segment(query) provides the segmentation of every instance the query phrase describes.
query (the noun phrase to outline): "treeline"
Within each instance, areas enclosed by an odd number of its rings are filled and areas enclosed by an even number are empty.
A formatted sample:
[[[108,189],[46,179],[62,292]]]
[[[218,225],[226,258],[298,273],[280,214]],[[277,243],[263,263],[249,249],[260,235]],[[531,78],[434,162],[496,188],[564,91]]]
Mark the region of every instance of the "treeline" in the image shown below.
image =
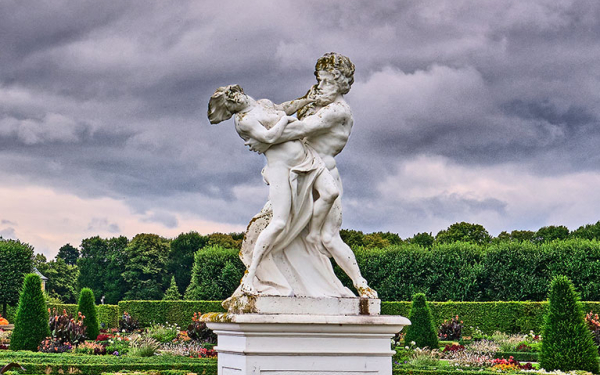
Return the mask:
[[[571,232],[565,226],[548,226],[535,231],[521,231],[503,232],[496,237],[491,236],[483,226],[461,222],[454,224],[436,234],[420,233],[403,240],[397,234],[386,232],[365,233],[353,230],[341,230],[342,237],[355,251],[363,273],[384,300],[408,300],[414,292],[425,292],[430,300],[480,301],[495,300],[544,300],[550,275],[556,270],[546,263],[560,263],[570,252],[583,254],[596,247],[595,242],[582,242],[577,240],[600,240],[600,222],[583,226]],[[169,239],[152,234],[139,234],[130,240],[126,237],[102,238],[98,236],[84,239],[78,247],[67,244],[60,249],[55,259],[48,261],[41,253],[33,256],[33,265],[48,278],[46,289],[50,297],[66,303],[74,303],[79,290],[84,287],[92,288],[99,303],[115,304],[122,300],[193,299],[213,300],[226,298],[237,286],[245,268],[237,256],[243,237],[243,233],[200,235],[194,231]],[[597,289],[593,276],[587,284],[577,283],[585,273],[580,273],[572,277],[578,286],[585,288],[584,298],[588,300],[600,300],[591,289]],[[594,259],[592,250],[587,258],[579,256],[580,261],[600,263],[600,259]],[[506,270],[495,263],[511,265],[513,271]],[[348,284],[347,278],[340,272],[340,278]],[[594,264],[578,266],[587,270]],[[508,278],[500,283],[498,274]],[[0,239],[0,243],[17,243]],[[541,259],[540,263],[532,263],[534,259]],[[531,267],[520,268],[523,264]]]
[[[48,261],[41,253],[34,256],[34,266],[48,279],[46,289],[50,297],[66,303],[74,303],[80,288],[87,287],[93,290],[98,303],[102,303],[115,304],[122,300],[161,300],[168,289],[170,299],[181,298],[189,285],[196,252],[207,247],[218,246],[222,248],[240,248],[243,237],[243,233],[216,233],[205,236],[192,232],[181,234],[174,239],[167,239],[154,234],[139,234],[130,240],[123,236],[111,238],[92,237],[83,240],[78,248],[68,244],[61,247],[55,259]]]

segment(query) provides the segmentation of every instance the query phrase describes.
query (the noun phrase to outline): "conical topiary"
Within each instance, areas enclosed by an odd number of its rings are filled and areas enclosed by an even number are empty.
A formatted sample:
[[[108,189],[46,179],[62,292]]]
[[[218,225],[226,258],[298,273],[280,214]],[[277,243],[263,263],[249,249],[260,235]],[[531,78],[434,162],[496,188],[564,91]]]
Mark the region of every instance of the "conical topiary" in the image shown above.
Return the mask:
[[[35,274],[27,274],[24,280],[23,288],[21,292],[15,320],[14,325],[14,329],[11,337],[10,350],[28,350],[35,351],[43,340],[50,335],[48,310],[47,309],[44,295],[41,288],[41,280],[39,276]]]
[[[164,300],[166,301],[171,300],[181,300],[181,294],[180,294],[176,283],[175,276],[172,276],[171,282],[169,287],[165,292],[163,299]]]
[[[556,276],[550,286],[548,311],[544,318],[542,349],[540,355],[540,366],[547,371],[559,370],[564,371],[583,370],[595,373],[599,373],[599,366],[597,356],[597,348],[594,343],[590,332],[585,323],[583,310],[579,301],[579,297],[571,281],[566,276]]]
[[[99,333],[99,327],[95,302],[95,298],[92,290],[88,288],[83,288],[80,293],[79,297],[78,306],[78,312],[81,312],[84,317],[83,321],[83,325],[87,328],[86,335],[90,340],[95,340]]]
[[[437,333],[429,307],[426,300],[425,294],[421,293],[414,294],[409,319],[412,324],[406,328],[405,345],[408,345],[414,341],[416,346],[421,348],[428,347],[432,349],[438,349],[438,340]]]

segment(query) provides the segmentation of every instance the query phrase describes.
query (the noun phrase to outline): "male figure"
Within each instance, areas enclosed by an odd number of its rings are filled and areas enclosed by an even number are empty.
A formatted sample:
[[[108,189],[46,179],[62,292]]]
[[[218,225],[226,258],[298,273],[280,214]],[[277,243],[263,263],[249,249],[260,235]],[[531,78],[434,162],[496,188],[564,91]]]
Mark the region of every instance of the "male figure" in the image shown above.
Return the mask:
[[[208,115],[210,122],[214,124],[227,120],[233,115],[236,130],[243,140],[271,144],[264,152],[268,164],[262,172],[269,185],[269,199],[271,203],[273,215],[267,227],[262,230],[255,244],[252,260],[247,273],[241,282],[242,290],[248,294],[257,294],[254,281],[258,266],[264,256],[274,249],[285,244],[285,236],[290,236],[289,231],[299,219],[305,218],[300,228],[309,224],[309,238],[319,238],[327,214],[338,196],[338,184],[325,167],[319,156],[308,146],[298,139],[272,144],[279,138],[289,121],[296,121],[296,117],[287,117],[305,104],[312,103],[313,99],[302,99],[277,105],[266,99],[255,100],[244,93],[239,85],[230,85],[217,89],[210,99]],[[298,189],[292,189],[290,182],[290,175],[300,173],[310,182],[308,191],[303,194],[298,194]],[[309,211],[301,215],[293,209],[297,207],[304,207]],[[318,198],[313,201],[312,190],[317,192]],[[301,204],[306,198],[309,204],[305,206]]]
[[[312,87],[305,97],[316,99],[315,103],[305,107],[298,112],[299,121],[288,123],[281,135],[273,144],[301,138],[317,152],[338,184],[340,195],[333,204],[323,224],[320,238],[310,235],[305,240],[312,246],[319,248],[324,247],[327,252],[352,280],[354,285],[361,297],[372,298],[377,298],[377,293],[369,287],[366,280],[362,277],[354,254],[348,245],[344,243],[340,236],[342,220],[341,195],[342,191],[342,184],[334,157],[342,151],[347,142],[351,132],[353,124],[352,112],[348,104],[343,97],[349,90],[354,81],[353,77],[355,68],[353,63],[345,56],[335,53],[328,53],[318,59],[315,68],[315,75],[319,84]],[[246,143],[252,148],[263,153],[265,145],[250,141]]]

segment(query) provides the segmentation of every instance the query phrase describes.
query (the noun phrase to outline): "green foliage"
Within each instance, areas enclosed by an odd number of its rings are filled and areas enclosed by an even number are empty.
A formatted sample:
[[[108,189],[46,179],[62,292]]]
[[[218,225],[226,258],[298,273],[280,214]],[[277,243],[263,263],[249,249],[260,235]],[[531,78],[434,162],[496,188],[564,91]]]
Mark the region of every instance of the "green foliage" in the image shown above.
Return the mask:
[[[84,317],[83,324],[87,329],[86,333],[88,338],[92,340],[96,339],[99,333],[99,325],[95,303],[94,293],[91,289],[87,288],[83,288],[80,293],[79,297],[78,306],[78,312],[82,313]]]
[[[175,280],[175,276],[172,276],[171,281],[171,283],[169,287],[165,292],[164,297],[163,295],[163,300],[181,300],[181,294],[180,294]]]
[[[422,233],[418,233],[416,234],[411,238],[407,240],[408,243],[413,244],[419,245],[425,248],[431,248],[433,245],[435,240],[435,236],[434,238],[431,233],[428,233],[424,232]]]
[[[596,240],[600,240],[600,220],[594,224],[590,224],[579,227],[576,231],[571,232],[570,237],[573,238],[579,238],[591,240],[595,239]]]
[[[505,231],[502,232],[492,241],[497,242],[516,242],[529,241],[533,241],[536,233],[532,231],[524,230],[513,230],[510,234]]]
[[[163,295],[163,285],[167,276],[166,267],[169,250],[169,242],[157,235],[151,234],[137,234],[125,249],[122,255],[124,259],[124,271],[122,275],[128,289],[125,295],[125,299],[129,300],[144,299],[160,299]]]
[[[60,374],[70,374],[75,373],[83,375],[95,375],[107,372],[130,372],[147,371],[153,374],[182,375],[193,373],[211,375],[217,375],[217,359],[195,359],[179,356],[158,356],[148,357],[120,356],[107,355],[103,356],[62,353],[62,355],[39,353],[0,351],[0,363],[8,363],[15,362],[24,366],[29,374],[45,374],[49,375]]]
[[[192,322],[192,318],[195,312],[200,312],[204,313],[211,312],[226,312],[221,305],[221,301],[120,301],[119,306],[119,312],[127,312],[134,318],[138,320],[143,327],[147,327],[154,323],[170,323],[179,325],[181,327],[186,327]]]
[[[553,279],[550,289],[548,313],[545,317],[544,323],[542,349],[540,355],[540,366],[548,371],[557,370],[565,371],[576,370],[583,370],[595,373],[600,371],[597,356],[597,349],[584,320],[584,313],[574,286],[566,276],[558,276]]]
[[[411,324],[406,329],[405,343],[415,342],[416,346],[421,348],[428,347],[434,349],[438,349],[438,342],[437,331],[434,325],[432,315],[426,300],[425,294],[421,293],[418,293],[414,295],[409,317]]]
[[[115,304],[119,301],[124,298],[125,293],[128,289],[128,285],[123,280],[122,274],[125,270],[124,267],[126,260],[122,255],[128,243],[127,238],[122,236],[109,239],[103,239],[98,236],[82,240],[80,247],[81,255],[77,263],[80,271],[78,283],[80,287],[87,287],[92,289],[97,297],[97,303],[100,302],[100,298],[104,296],[107,303]]]
[[[97,318],[101,328],[106,328],[104,329],[113,328],[118,328],[119,312],[118,305],[109,305],[103,304],[105,305],[100,305],[96,306]]]
[[[487,231],[482,225],[463,222],[453,224],[445,230],[440,231],[436,236],[436,241],[439,243],[444,244],[456,242],[460,241],[481,245],[487,244],[491,241],[491,237]]]
[[[48,323],[48,313],[43,293],[41,289],[41,280],[39,276],[35,274],[28,274],[25,278],[23,285],[23,289],[20,296],[10,347],[11,350],[28,350],[35,351],[42,340],[51,334]]]
[[[569,235],[569,231],[567,227],[563,226],[546,226],[539,229],[535,234],[532,241],[538,243],[548,242],[556,240],[562,240],[567,239]]]
[[[232,249],[225,249],[219,246],[211,246],[196,252],[191,282],[186,291],[185,300],[222,300],[227,298],[232,294],[239,284],[245,270],[245,268],[238,256],[238,250]]]
[[[46,291],[50,297],[58,298],[60,300],[66,303],[74,303],[77,298],[77,284],[79,276],[79,270],[77,266],[67,264],[66,261],[59,257],[55,258],[57,259],[47,263],[44,271],[40,270],[48,279],[46,283]]]
[[[208,235],[208,245],[213,247],[218,246],[229,249],[235,249],[240,250],[241,248],[242,238],[237,237],[237,240],[230,234],[217,233],[213,233]]]
[[[6,305],[14,305],[19,301],[19,297],[25,274],[31,272],[33,266],[32,262],[33,252],[33,248],[29,245],[16,240],[5,240],[0,237],[0,303],[3,307],[2,315],[7,316]]]
[[[71,265],[76,265],[77,261],[79,257],[79,250],[68,243],[67,243],[60,248],[56,257],[57,259],[60,258],[64,260],[66,264]]]
[[[163,324],[159,323],[155,323],[147,328],[146,335],[150,337],[160,343],[167,343],[171,342],[178,336],[180,329],[178,325],[171,323],[167,323]]]
[[[175,277],[179,293],[183,294],[190,283],[194,259],[194,253],[208,245],[209,238],[201,235],[194,231],[186,233],[182,233],[173,240],[171,242],[168,262],[167,267],[168,272]]]

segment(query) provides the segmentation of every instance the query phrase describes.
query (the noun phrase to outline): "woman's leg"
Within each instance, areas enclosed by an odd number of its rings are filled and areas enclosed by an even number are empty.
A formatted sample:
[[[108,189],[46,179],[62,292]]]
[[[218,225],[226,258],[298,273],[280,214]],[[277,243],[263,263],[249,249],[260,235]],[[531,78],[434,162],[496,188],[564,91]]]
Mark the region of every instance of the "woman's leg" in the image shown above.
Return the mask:
[[[289,182],[289,173],[290,169],[286,167],[269,167],[268,172],[268,178],[270,186],[269,191],[269,198],[271,202],[273,212],[273,216],[268,226],[261,232],[256,241],[252,255],[252,261],[247,273],[242,282],[242,290],[247,293],[252,294],[256,294],[257,292],[253,284],[257,268],[262,258],[272,249],[274,241],[285,228],[287,224],[291,209],[291,190]]]

